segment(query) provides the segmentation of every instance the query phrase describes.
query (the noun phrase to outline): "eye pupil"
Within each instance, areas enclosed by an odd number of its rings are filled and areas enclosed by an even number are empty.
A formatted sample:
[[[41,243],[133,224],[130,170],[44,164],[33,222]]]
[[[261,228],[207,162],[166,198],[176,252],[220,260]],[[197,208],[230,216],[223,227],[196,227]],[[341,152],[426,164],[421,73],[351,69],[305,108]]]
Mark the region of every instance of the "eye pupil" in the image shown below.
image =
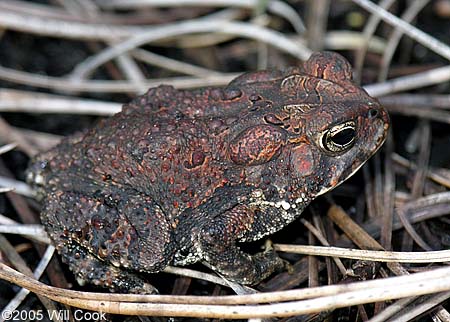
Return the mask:
[[[352,128],[346,128],[331,136],[330,139],[337,145],[344,146],[350,143],[354,139],[355,135],[355,130]]]
[[[378,110],[374,109],[370,109],[369,112],[369,118],[374,118],[378,116]]]

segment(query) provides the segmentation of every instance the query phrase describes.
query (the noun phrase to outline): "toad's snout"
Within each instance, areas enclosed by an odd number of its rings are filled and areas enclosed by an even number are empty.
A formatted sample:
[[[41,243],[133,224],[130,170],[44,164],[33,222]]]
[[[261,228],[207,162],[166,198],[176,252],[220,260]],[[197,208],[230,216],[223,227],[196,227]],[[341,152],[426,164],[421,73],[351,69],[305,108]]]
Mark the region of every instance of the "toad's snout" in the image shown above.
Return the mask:
[[[390,124],[389,116],[385,108],[379,105],[378,106],[369,108],[367,112],[366,118],[367,122],[367,128],[368,132],[366,133],[367,137],[367,142],[371,142],[368,144],[363,144],[361,149],[366,150],[367,158],[374,154],[383,144],[386,139]]]
[[[377,108],[369,109],[368,114],[368,118],[373,120],[375,127],[376,127],[380,137],[377,141],[378,145],[382,145],[387,135],[387,133],[389,129],[390,123],[390,119],[388,114],[385,108],[381,106]]]

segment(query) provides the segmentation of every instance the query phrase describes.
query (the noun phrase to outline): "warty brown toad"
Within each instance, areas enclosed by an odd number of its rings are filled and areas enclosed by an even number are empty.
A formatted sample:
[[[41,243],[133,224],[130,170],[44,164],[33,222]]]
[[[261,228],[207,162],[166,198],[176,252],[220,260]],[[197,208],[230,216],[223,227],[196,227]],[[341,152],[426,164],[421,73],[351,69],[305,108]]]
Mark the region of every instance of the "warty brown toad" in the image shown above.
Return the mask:
[[[124,107],[122,112],[102,121],[92,129],[65,139],[55,148],[38,156],[31,164],[28,176],[43,204],[41,220],[63,260],[80,280],[123,292],[149,292],[153,289],[138,272],[156,273],[170,265],[184,265],[200,261],[229,279],[246,284],[257,283],[285,264],[272,250],[252,255],[243,252],[235,243],[258,240],[279,230],[297,218],[311,201],[346,180],[376,152],[385,139],[389,121],[386,111],[361,88],[351,81],[351,66],[343,57],[333,52],[314,53],[302,66],[280,71],[262,71],[245,74],[237,78],[224,88],[204,88],[196,90],[177,90],[170,86],[153,88]]]

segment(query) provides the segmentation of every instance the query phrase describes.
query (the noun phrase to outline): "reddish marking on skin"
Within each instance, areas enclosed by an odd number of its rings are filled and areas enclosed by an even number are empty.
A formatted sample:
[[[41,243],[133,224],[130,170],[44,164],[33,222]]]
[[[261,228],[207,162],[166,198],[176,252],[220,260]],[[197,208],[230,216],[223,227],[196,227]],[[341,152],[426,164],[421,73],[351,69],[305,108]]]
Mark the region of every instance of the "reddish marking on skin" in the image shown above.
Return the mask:
[[[285,137],[284,133],[277,128],[271,125],[261,125],[249,128],[240,133],[230,144],[230,157],[233,162],[244,165],[257,165],[269,161],[277,154],[284,143]]]
[[[206,156],[204,152],[201,150],[196,150],[190,155],[190,159],[189,161],[185,160],[183,163],[184,167],[187,169],[192,169],[201,166],[205,163]]]
[[[312,174],[315,169],[315,164],[313,155],[310,148],[307,144],[302,144],[294,148],[293,148],[291,156],[291,163],[297,173],[301,176],[307,176]]]

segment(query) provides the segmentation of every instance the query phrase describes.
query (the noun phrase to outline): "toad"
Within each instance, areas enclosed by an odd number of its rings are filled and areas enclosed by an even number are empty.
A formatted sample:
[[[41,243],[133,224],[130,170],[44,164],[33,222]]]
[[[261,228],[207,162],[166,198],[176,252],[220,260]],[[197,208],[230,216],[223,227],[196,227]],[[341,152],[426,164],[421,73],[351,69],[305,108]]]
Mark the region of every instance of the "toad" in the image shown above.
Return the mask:
[[[236,243],[258,240],[279,230],[297,218],[312,200],[334,188],[355,173],[379,148],[385,140],[389,122],[385,109],[361,88],[352,82],[351,67],[343,57],[334,53],[323,52],[314,54],[303,65],[280,71],[274,70],[253,72],[242,75],[223,88],[205,88],[193,90],[177,90],[170,86],[153,88],[124,106],[121,112],[102,121],[93,128],[65,139],[56,147],[32,160],[27,176],[43,203],[41,220],[58,252],[80,282],[88,282],[120,292],[150,292],[155,291],[140,273],[156,273],[171,265],[186,265],[200,261],[226,278],[244,284],[256,284],[284,266],[284,262],[270,249],[253,255],[243,252]]]

